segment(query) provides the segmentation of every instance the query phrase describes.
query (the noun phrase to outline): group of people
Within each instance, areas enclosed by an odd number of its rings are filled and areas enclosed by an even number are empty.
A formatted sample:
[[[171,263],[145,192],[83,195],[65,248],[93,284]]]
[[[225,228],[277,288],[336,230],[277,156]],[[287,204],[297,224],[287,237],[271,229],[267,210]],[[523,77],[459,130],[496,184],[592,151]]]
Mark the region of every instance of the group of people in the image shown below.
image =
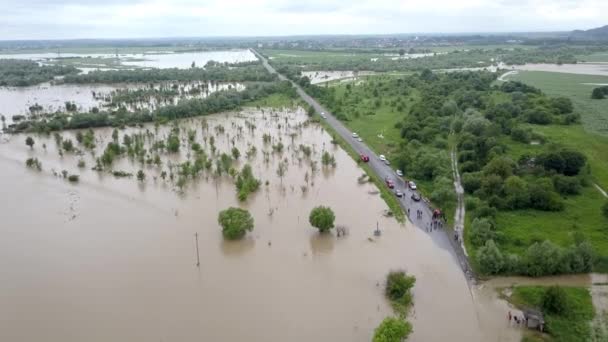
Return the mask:
[[[442,228],[443,228],[444,222],[444,218],[438,215],[433,214],[435,215],[432,216],[432,221],[428,224],[425,226],[427,232]],[[423,211],[418,209],[417,211],[416,209],[416,218],[418,219],[422,219],[423,213]],[[407,212],[408,217],[410,217],[410,210],[408,207]]]
[[[521,324],[527,324],[527,319],[524,317],[520,317],[517,315],[511,313],[511,311],[509,311],[508,314],[508,318],[509,322],[513,321],[514,323],[518,325]]]

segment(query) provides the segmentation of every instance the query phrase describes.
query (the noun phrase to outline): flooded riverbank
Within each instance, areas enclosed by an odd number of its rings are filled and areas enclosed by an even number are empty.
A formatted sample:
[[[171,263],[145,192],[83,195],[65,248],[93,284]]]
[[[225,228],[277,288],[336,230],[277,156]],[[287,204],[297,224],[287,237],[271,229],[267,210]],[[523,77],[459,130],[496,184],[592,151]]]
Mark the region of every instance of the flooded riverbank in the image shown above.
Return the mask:
[[[377,324],[392,312],[383,295],[383,280],[390,269],[404,269],[417,277],[411,319],[415,330],[410,341],[499,341],[478,315],[478,307],[454,258],[446,250],[438,249],[428,235],[408,224],[403,226],[382,215],[386,206],[371,184],[358,184],[357,179],[363,172],[345,152],[331,144],[331,137],[318,126],[304,124],[307,118],[303,110],[278,112],[248,110],[241,113],[220,114],[181,122],[182,130],[196,130],[195,140],[210,154],[210,147],[203,137],[214,135],[218,155],[234,146],[243,152],[256,145],[258,153],[247,161],[264,185],[243,204],[238,201],[233,180],[226,175],[218,177],[205,173],[187,183],[184,192],[177,191],[175,183],[158,177],[168,164],[186,160],[190,154],[185,136],[179,154],[162,154],[163,166],[143,165],[126,157],[114,162],[113,169],[133,172],[142,168],[147,176],[144,182],[89,170],[95,163],[90,151],[78,156],[68,153],[60,157],[53,137],[34,136],[36,143],[32,151],[25,144],[24,135],[2,136],[0,147],[0,184],[3,207],[0,246],[0,266],[5,272],[0,288],[0,339],[14,341],[48,340],[53,341],[245,340],[256,341],[369,341]],[[252,212],[256,228],[241,242],[224,242],[217,221],[217,212],[230,206],[242,206]],[[336,224],[347,226],[350,234],[342,239],[332,235],[321,236],[306,222],[312,206],[329,205],[336,213]],[[111,139],[111,129],[96,129],[96,156]],[[320,157],[323,150],[330,152],[338,163],[335,169],[321,166]],[[272,136],[272,145],[281,141],[285,146],[282,156],[272,152],[271,146],[263,142],[263,133]],[[51,170],[80,174],[80,183],[72,185]],[[34,156],[42,162],[42,172],[25,169],[24,160]],[[201,268],[196,268],[194,234],[199,234]],[[503,312],[491,309],[484,319],[494,321],[503,320]],[[287,157],[288,169],[281,179],[276,173],[277,165]],[[121,130],[119,141],[125,133],[154,132],[155,127]],[[310,161],[297,152],[299,144],[312,148]],[[171,127],[160,127],[155,136],[164,137]],[[372,236],[377,222],[383,233],[378,239]],[[63,138],[74,140],[76,132],[62,132]],[[311,161],[318,161],[318,171],[313,175]],[[80,170],[76,165],[81,158],[88,166]],[[239,132],[248,122],[256,128]],[[224,134],[215,133],[220,125],[226,130]],[[234,166],[245,165],[245,155]]]
[[[161,82],[153,85],[141,84],[54,84],[46,83],[34,86],[24,87],[0,87],[0,114],[5,116],[8,124],[12,123],[12,116],[17,115],[27,116],[33,112],[30,108],[34,106],[39,106],[35,113],[39,114],[44,113],[65,112],[65,101],[75,104],[79,112],[88,112],[96,107],[100,110],[109,109],[116,109],[120,106],[125,106],[128,110],[145,109],[153,109],[166,104],[175,104],[179,99],[198,97],[205,97],[214,92],[229,89],[243,90],[245,86],[238,83],[177,82]],[[142,99],[135,96],[137,90],[156,90],[156,92],[148,91]]]

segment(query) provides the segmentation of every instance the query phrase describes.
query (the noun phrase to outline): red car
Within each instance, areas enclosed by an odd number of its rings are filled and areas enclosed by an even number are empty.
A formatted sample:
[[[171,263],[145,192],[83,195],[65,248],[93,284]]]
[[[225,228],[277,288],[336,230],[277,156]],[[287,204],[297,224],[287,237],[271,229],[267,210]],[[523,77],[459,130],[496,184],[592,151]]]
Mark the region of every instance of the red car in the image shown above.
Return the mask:
[[[395,188],[394,187],[394,184],[392,180],[388,178],[386,178],[385,181],[387,186],[391,189]]]
[[[369,162],[370,159],[369,156],[362,154],[360,155],[361,161],[365,162]]]

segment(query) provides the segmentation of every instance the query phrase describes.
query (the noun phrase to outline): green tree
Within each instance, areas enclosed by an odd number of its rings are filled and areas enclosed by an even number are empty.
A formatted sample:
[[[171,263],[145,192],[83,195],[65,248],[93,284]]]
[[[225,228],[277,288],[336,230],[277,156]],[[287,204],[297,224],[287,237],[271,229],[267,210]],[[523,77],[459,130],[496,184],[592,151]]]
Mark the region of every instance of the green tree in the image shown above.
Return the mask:
[[[607,203],[606,201],[602,207],[602,212],[604,216],[604,217],[608,218],[608,200]]]
[[[335,217],[334,213],[331,208],[323,206],[318,206],[311,210],[309,217],[309,221],[312,226],[318,228],[321,233],[326,232],[333,228],[334,226]]]
[[[477,254],[478,261],[481,271],[485,274],[491,275],[500,273],[503,269],[505,262],[504,258],[502,254],[496,245],[493,240],[487,240],[484,246],[480,248]]]
[[[551,286],[547,288],[541,300],[541,306],[544,311],[551,314],[559,315],[563,315],[567,313],[568,309],[568,300],[567,295],[564,289],[559,286]]]
[[[404,297],[410,295],[410,291],[413,287],[416,280],[414,276],[407,276],[404,271],[392,271],[388,273],[386,285],[385,293],[388,298],[392,300],[400,300]]]
[[[140,181],[144,181],[146,176],[144,172],[142,171],[144,170],[139,170],[137,173],[137,179]]]
[[[33,147],[35,143],[34,139],[32,137],[28,136],[25,141],[26,145],[30,147],[30,149],[33,149]]]
[[[231,207],[220,212],[218,216],[218,222],[222,227],[222,233],[225,238],[233,240],[242,238],[248,231],[252,231],[254,227],[254,220],[250,213],[246,210],[239,208]]]
[[[412,331],[412,327],[410,323],[401,319],[392,317],[386,317],[374,331],[373,342],[400,342],[406,339]]]
[[[241,155],[239,149],[235,147],[233,147],[231,151],[232,155],[232,156],[235,160],[238,159],[239,159],[240,155]]]

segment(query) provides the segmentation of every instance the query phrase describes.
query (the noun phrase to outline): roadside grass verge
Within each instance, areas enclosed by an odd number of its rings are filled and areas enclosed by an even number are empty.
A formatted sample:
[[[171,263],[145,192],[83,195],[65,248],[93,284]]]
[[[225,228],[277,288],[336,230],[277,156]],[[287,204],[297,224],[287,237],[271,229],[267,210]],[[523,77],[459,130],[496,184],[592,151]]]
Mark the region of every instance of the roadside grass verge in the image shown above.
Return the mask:
[[[549,340],[557,342],[585,342],[590,341],[592,332],[590,322],[595,317],[595,313],[589,289],[581,287],[562,287],[565,293],[565,300],[567,307],[567,312],[559,315],[544,312],[546,324],[545,329],[551,338]],[[547,287],[537,286],[515,286],[509,301],[519,308],[540,308]],[[541,335],[530,331],[526,331],[527,341],[547,341]]]

